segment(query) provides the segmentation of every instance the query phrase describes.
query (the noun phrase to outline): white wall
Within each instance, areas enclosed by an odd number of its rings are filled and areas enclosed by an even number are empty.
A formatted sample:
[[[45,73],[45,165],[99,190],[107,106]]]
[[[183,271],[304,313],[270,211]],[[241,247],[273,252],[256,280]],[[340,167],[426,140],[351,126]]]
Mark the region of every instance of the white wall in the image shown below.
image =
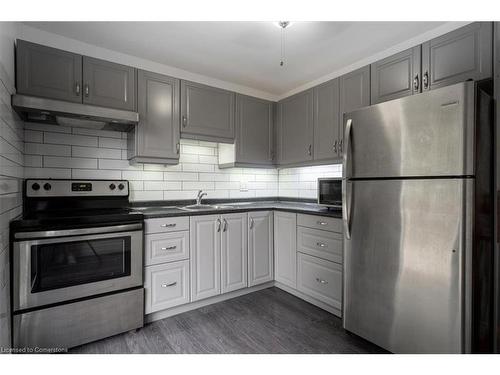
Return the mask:
[[[23,123],[11,108],[10,103],[10,96],[14,91],[14,41],[17,30],[16,24],[8,22],[0,22],[0,347],[10,347],[10,320],[9,297],[9,222],[14,218],[20,215],[22,210],[21,198],[23,171]]]

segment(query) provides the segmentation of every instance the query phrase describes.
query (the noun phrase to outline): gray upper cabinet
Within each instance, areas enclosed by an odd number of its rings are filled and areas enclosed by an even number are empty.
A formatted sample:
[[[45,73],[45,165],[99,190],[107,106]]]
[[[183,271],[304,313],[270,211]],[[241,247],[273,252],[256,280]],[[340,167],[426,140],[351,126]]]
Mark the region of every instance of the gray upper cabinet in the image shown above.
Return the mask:
[[[278,149],[279,155],[278,159],[280,165],[295,164],[313,160],[313,90],[311,89],[286,98],[278,103]]]
[[[339,80],[335,79],[314,88],[314,124],[313,137],[314,135],[313,152],[315,161],[328,160],[336,159],[340,157],[339,149],[341,136],[339,110]]]
[[[83,59],[83,102],[89,104],[132,111],[136,109],[135,92],[135,80],[136,70],[132,67],[127,66],[84,56]]]
[[[340,112],[339,110],[340,121],[342,125],[340,128],[342,133],[341,140],[340,152],[342,155],[343,147],[343,131],[345,124],[344,125],[343,115],[360,108],[370,105],[370,66],[367,66],[341,76],[339,80],[340,92]]]
[[[419,45],[379,61],[371,65],[371,104],[376,104],[382,102],[399,98],[417,93],[421,91],[421,78],[420,74],[421,68],[421,46]]]
[[[236,137],[235,141],[236,147],[236,157],[240,162],[252,164],[273,165],[273,103],[268,101],[243,95],[236,94]]]
[[[181,81],[181,134],[183,138],[187,138],[219,142],[234,143],[234,124],[235,94],[232,92],[188,81]]]
[[[492,77],[492,22],[476,22],[431,40],[422,45],[422,68],[423,90],[432,89],[449,85],[471,79],[478,80]]]
[[[167,164],[177,164],[179,157],[180,117],[179,113],[180,103],[180,81],[174,78],[150,72],[138,70],[138,101],[139,123],[129,135],[128,140],[128,158],[134,162],[147,162]]]
[[[77,54],[24,41],[17,39],[16,78],[17,93],[22,94],[68,101],[75,102],[82,102],[82,56]]]

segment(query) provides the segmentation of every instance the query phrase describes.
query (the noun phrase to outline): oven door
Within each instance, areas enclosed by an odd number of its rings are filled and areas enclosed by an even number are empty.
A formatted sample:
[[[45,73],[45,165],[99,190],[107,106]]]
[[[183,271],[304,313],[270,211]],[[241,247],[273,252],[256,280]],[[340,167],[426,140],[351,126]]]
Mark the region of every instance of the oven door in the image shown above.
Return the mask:
[[[39,232],[40,236],[54,238],[38,238],[14,242],[13,247],[13,307],[15,311],[116,291],[142,285],[142,230],[115,231],[119,229],[143,228],[139,223],[116,227],[74,229],[49,232]],[[88,233],[89,229],[97,234],[78,235],[78,233]]]

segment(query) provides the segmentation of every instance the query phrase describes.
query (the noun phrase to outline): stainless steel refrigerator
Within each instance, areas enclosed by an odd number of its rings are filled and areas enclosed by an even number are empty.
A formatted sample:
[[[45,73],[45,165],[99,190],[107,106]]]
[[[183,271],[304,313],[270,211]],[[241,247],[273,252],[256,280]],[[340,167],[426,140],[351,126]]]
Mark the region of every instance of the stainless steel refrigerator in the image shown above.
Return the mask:
[[[477,83],[470,81],[367,107],[345,115],[343,201],[344,241],[344,328],[394,353],[455,353],[489,351],[492,340],[492,234],[493,228],[491,192],[492,182],[492,99]]]

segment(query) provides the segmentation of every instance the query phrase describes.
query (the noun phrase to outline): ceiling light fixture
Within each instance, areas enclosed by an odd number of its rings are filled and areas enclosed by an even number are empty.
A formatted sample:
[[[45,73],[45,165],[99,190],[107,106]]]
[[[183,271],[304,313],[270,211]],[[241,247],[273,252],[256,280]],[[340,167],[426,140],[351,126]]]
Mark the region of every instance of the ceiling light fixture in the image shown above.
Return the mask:
[[[285,58],[285,29],[291,25],[291,21],[278,21],[276,25],[281,29],[281,55],[280,64],[281,68],[284,64]]]

